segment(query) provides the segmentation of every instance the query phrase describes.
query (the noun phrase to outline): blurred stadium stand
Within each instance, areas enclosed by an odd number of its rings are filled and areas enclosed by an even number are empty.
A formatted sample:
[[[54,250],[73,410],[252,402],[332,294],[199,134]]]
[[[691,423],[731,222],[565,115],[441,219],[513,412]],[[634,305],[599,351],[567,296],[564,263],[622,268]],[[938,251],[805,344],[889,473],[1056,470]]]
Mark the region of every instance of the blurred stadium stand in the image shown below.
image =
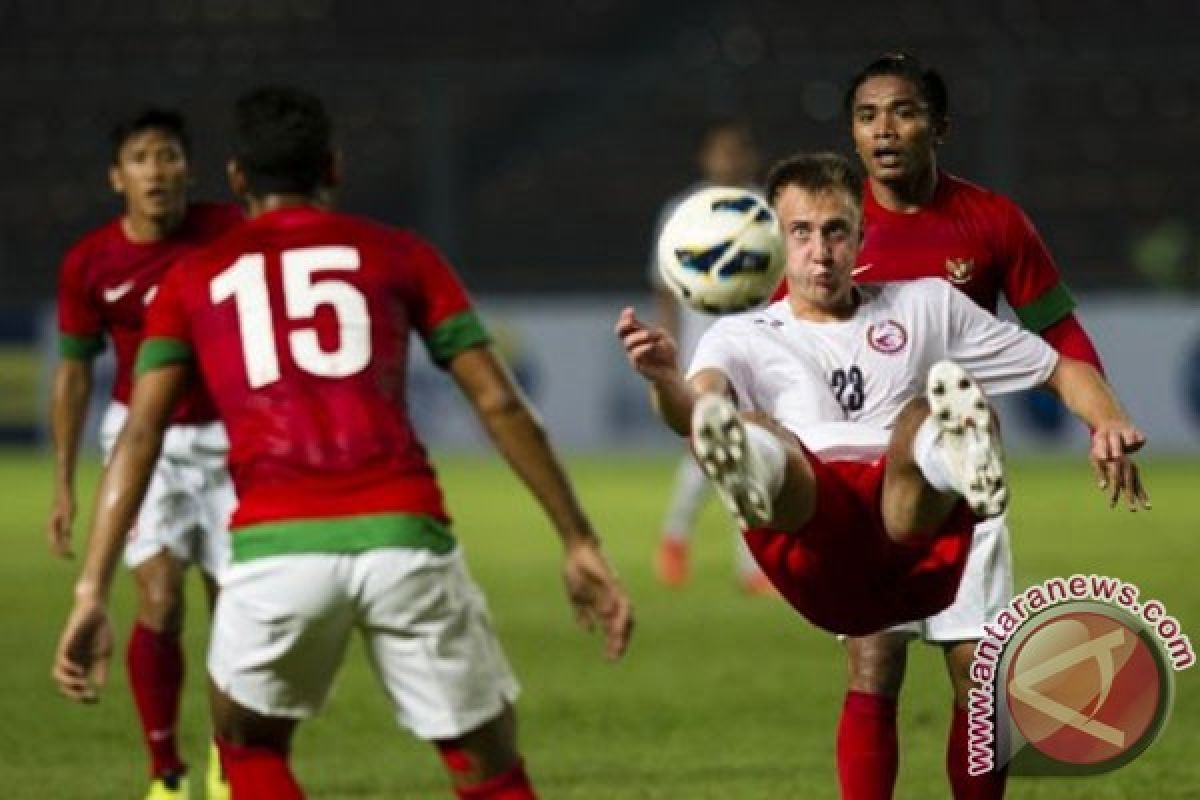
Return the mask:
[[[648,3],[631,0],[375,3],[322,0],[0,0],[0,138],[8,155],[0,188],[0,296],[6,304],[35,304],[52,299],[57,260],[68,242],[118,209],[106,190],[107,128],[113,117],[151,101],[186,109],[195,129],[199,197],[224,195],[221,171],[231,98],[249,86],[266,80],[297,82],[325,95],[340,122],[348,179],[342,206],[421,229],[451,254],[476,291],[491,293],[640,291],[657,203],[688,181],[694,132],[712,114],[737,112],[753,121],[770,159],[800,148],[848,148],[839,106],[843,81],[864,62],[886,49],[909,48],[948,75],[954,120],[943,162],[952,170],[1010,193],[1032,214],[1076,289],[1199,285],[1200,172],[1190,167],[1200,135],[1200,4],[1178,0],[898,1],[826,6],[777,1]]]

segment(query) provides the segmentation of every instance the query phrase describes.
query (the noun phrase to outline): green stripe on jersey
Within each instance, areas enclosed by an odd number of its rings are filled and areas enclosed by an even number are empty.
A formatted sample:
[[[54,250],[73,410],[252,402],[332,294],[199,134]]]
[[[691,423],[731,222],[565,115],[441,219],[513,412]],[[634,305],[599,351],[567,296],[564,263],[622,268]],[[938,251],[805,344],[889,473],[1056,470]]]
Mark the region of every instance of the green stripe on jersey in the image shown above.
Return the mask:
[[[1014,310],[1024,328],[1034,332],[1040,332],[1067,316],[1076,308],[1076,302],[1063,282],[1059,282],[1036,299]]]
[[[454,548],[455,540],[447,526],[428,516],[416,514],[386,513],[314,519],[298,519],[249,525],[235,530],[231,536],[233,561],[238,563],[269,556],[308,553],[355,554],[375,549],[397,547],[428,550],[437,554],[446,554]]]
[[[63,333],[59,334],[59,354],[64,358],[79,360],[89,360],[93,358],[104,350],[104,338],[100,335],[80,336]]]
[[[444,320],[434,328],[426,339],[426,345],[432,359],[438,364],[444,366],[456,355],[469,348],[490,343],[491,339],[475,311],[467,310]]]
[[[136,361],[135,371],[137,375],[156,368],[168,365],[189,362],[192,358],[192,349],[188,344],[180,340],[166,337],[152,337],[144,340],[140,346]]]

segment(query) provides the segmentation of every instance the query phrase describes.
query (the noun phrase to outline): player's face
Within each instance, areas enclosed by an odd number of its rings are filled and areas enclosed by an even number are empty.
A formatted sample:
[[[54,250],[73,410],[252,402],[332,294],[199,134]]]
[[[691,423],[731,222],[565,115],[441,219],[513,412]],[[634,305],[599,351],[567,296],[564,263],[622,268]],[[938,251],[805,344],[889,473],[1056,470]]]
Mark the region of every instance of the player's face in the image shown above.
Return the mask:
[[[853,299],[853,272],[861,242],[861,210],[851,195],[843,189],[834,189],[813,191],[787,185],[777,196],[775,207],[785,238],[787,258],[786,271],[790,301],[795,310],[835,314],[851,306]]]
[[[168,132],[155,129],[148,129],[133,134],[120,146],[116,163],[110,169],[110,179],[113,189],[125,197],[128,211],[131,215],[156,220],[181,216],[186,208],[189,177],[189,165],[181,142]]]
[[[718,185],[744,186],[753,182],[759,166],[759,160],[756,148],[745,131],[734,129],[720,130],[712,134],[700,155],[700,167],[707,180]]]
[[[940,132],[934,124],[927,104],[911,80],[899,76],[883,75],[867,78],[856,91],[851,112],[851,130],[856,150],[869,176],[882,183],[907,179],[931,169],[935,148],[940,140]]]

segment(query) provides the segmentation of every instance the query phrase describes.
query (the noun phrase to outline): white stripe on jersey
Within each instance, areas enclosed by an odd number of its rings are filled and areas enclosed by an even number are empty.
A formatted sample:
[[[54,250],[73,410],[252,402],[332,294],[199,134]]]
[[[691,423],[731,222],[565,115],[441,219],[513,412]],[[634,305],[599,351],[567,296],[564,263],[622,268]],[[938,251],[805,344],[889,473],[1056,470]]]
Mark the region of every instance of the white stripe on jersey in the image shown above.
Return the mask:
[[[794,318],[786,299],[759,311],[721,318],[701,339],[689,368],[689,377],[702,369],[717,369],[729,377],[741,408],[766,412],[797,434],[811,451],[829,460],[873,460],[883,452],[898,414],[909,400],[921,393],[929,367],[943,359],[953,360],[972,373],[990,395],[1029,389],[1046,381],[1057,363],[1057,353],[1038,337],[991,315],[940,278],[858,287],[862,303],[850,320],[819,323]]]

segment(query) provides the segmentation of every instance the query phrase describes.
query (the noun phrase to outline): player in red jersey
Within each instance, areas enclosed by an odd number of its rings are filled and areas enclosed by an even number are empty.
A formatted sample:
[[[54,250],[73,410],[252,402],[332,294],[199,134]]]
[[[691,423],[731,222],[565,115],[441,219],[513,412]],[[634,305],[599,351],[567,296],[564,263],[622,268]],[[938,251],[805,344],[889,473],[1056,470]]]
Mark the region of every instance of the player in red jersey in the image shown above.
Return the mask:
[[[630,605],[540,425],[501,363],[455,274],[431,246],[409,233],[317,207],[318,191],[336,180],[331,123],[319,99],[291,88],[265,88],[247,94],[236,104],[236,153],[229,166],[231,185],[247,204],[250,219],[241,229],[173,270],[152,308],[129,420],[105,474],[88,554],[56,659],[55,676],[64,694],[83,699],[93,692],[108,627],[106,608],[118,532],[135,508],[175,396],[195,368],[210,387],[231,438],[230,467],[240,499],[233,521],[233,563],[223,580],[208,661],[222,759],[237,799],[303,797],[287,762],[294,726],[322,705],[353,629],[360,629],[399,723],[438,746],[459,798],[529,798],[534,796],[515,744],[515,682],[489,624],[482,595],[466,573],[432,468],[405,412],[405,368],[410,331],[419,334],[434,360],[453,376],[496,445],[538,499],[563,541],[565,586],[581,624],[602,626],[609,658],[622,656],[632,629]]]
[[[1023,324],[1062,354],[1085,362],[1103,372],[1097,352],[1073,312],[1074,303],[1045,244],[1026,215],[1010,199],[945,172],[938,166],[937,149],[949,130],[948,95],[942,78],[909,54],[886,55],[865,67],[850,83],[845,101],[855,148],[867,174],[864,197],[864,238],[856,279],[865,282],[905,280],[934,276],[947,280],[993,314],[1002,295]],[[954,693],[952,721],[948,738],[946,768],[955,798],[1001,798],[1006,778],[1002,770],[972,778],[967,771],[967,696],[973,684],[968,671],[984,625],[1009,602],[1012,592],[1011,552],[1003,517],[977,528],[960,593],[951,608],[927,620],[848,641],[848,690],[838,728],[836,753],[844,798],[891,798],[898,767],[897,698],[904,677],[908,643],[915,635],[942,646]]]
[[[116,126],[112,135],[113,155],[109,175],[112,188],[125,199],[124,214],[80,239],[66,254],[61,268],[58,303],[61,360],[56,368],[50,409],[55,455],[55,493],[47,530],[51,550],[62,558],[71,556],[71,528],[76,513],[75,466],[93,382],[93,359],[111,339],[117,360],[112,402],[102,423],[101,438],[108,452],[127,414],[136,352],[142,339],[146,308],[168,268],[181,257],[210,242],[241,221],[240,211],[232,205],[189,204],[187,194],[189,178],[188,143],[183,117],[172,111],[150,109]],[[217,573],[228,558],[227,518],[235,500],[224,464],[226,439],[207,394],[198,386],[185,392],[171,417],[164,458],[156,466],[151,488],[125,544],[125,559],[137,582],[137,614],[127,653],[129,677],[151,762],[151,798],[186,796],[185,765],[177,750],[176,728],[184,665],[181,636],[185,568],[192,562],[201,568],[211,600],[215,598]],[[213,757],[209,782],[220,777]],[[220,797],[219,780],[211,790]]]

